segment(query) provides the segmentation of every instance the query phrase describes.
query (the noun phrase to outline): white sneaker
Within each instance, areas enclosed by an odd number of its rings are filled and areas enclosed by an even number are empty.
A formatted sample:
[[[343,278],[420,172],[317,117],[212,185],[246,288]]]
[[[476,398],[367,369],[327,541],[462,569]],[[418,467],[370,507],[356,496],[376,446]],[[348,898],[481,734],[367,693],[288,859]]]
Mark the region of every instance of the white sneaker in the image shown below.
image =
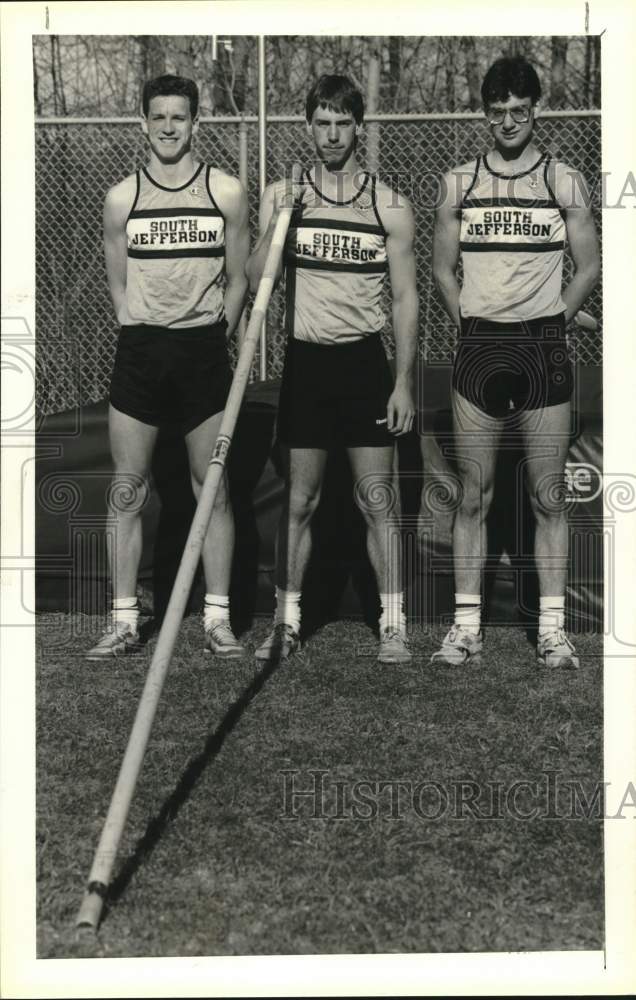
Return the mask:
[[[562,629],[558,629],[538,637],[537,646],[537,660],[540,665],[550,668],[558,668],[574,670],[579,669],[579,660],[574,646]]]
[[[454,666],[459,666],[471,663],[475,665],[480,665],[483,645],[482,633],[475,634],[459,626],[453,625],[443,641],[441,648],[431,656],[431,664]]]
[[[412,661],[412,654],[409,648],[407,637],[405,631],[396,628],[386,627],[380,632],[380,643],[378,655],[378,662],[391,664],[398,663],[405,663]]]
[[[128,623],[113,623],[112,627],[108,629],[96,645],[85,654],[86,659],[93,660],[102,660],[138,652],[141,647],[141,641],[138,633],[134,631]]]
[[[255,653],[256,659],[263,661],[275,660],[279,661],[288,659],[300,649],[300,640],[299,635],[292,626],[282,622],[274,625],[273,630],[264,642],[257,649]]]
[[[227,620],[212,622],[205,630],[205,640],[204,653],[211,654],[223,659],[240,658],[246,654],[246,648],[238,642]]]

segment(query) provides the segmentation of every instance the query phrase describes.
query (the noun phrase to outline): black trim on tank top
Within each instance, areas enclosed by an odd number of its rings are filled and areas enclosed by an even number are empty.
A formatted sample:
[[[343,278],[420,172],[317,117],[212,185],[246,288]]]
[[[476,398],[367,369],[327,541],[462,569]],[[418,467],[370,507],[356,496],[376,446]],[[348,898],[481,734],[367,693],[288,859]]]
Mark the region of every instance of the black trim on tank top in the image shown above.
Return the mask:
[[[225,219],[224,215],[212,193],[210,185],[210,177],[211,165],[208,165],[206,169],[206,187],[208,195],[213,204],[222,218]]]
[[[548,154],[546,158],[544,170],[544,182],[547,190],[554,203],[554,207],[559,209],[562,215],[565,216],[565,212],[558,202],[554,191],[548,177],[548,172],[550,165],[553,161],[551,156]]]
[[[371,175],[367,172],[364,173],[364,182],[356,194],[352,196],[352,198],[342,201],[332,199],[321,191],[317,186],[315,182],[310,175],[309,170],[307,170],[307,178],[312,188],[318,196],[329,204],[341,206],[351,205],[359,199],[366,189]]]
[[[475,186],[476,185],[479,172],[480,169],[481,155],[477,155],[476,162],[473,177],[469,186],[462,198],[461,206],[464,207],[466,200]]]
[[[142,168],[143,172],[152,185],[162,190],[169,192],[178,192],[184,190],[194,182],[203,168],[204,165],[202,161],[194,174],[187,182],[180,186],[176,187],[168,187],[157,182],[152,177],[145,166]]]
[[[136,178],[136,191],[134,199],[127,218],[126,223],[130,220],[139,199],[140,191],[140,172],[138,169],[135,174]]]
[[[357,223],[346,221],[341,222],[335,219],[327,219],[311,218],[294,222],[294,228],[303,229],[303,228],[334,229],[346,231],[368,233],[379,235],[385,235],[384,227],[373,224],[365,223]]]
[[[334,261],[329,261],[317,260],[307,257],[295,257],[290,254],[285,256],[285,262],[288,267],[293,270],[315,270],[330,271],[334,273],[346,272],[367,274],[368,273],[383,273],[388,269],[388,262],[379,262],[341,263]]]
[[[371,179],[371,189],[372,205],[375,216],[381,229],[381,233],[384,237],[388,236],[385,228],[377,206],[377,193],[376,189],[377,179],[374,174]]]
[[[463,204],[464,208],[542,208],[559,209],[558,203],[549,199],[517,198],[505,198],[473,198],[465,200]]]
[[[129,218],[171,218],[185,216],[210,217],[218,218],[223,217],[218,207],[212,208],[200,208],[184,207],[182,208],[167,208],[147,209],[131,211]]]
[[[148,251],[128,249],[127,256],[136,259],[168,259],[191,258],[205,258],[220,257],[224,256],[225,251],[224,247],[202,247],[200,248],[187,248],[179,250],[148,250]]]
[[[515,174],[506,174],[498,172],[492,169],[488,163],[487,154],[485,154],[483,158],[485,167],[491,175],[499,178],[508,179],[514,179],[526,176],[537,169],[545,158],[546,154],[542,153],[537,161],[525,171]]]
[[[521,243],[485,243],[460,241],[460,250],[464,252],[499,252],[503,253],[512,252],[519,252],[536,253],[562,251],[564,248],[564,241],[557,241],[550,243],[541,244]]]
[[[559,213],[564,221],[566,218],[566,210],[559,204],[554,191],[548,179],[548,170],[550,165],[553,161],[552,157],[548,154],[546,160],[544,171],[544,182],[548,192],[554,201],[554,208],[558,209]]]

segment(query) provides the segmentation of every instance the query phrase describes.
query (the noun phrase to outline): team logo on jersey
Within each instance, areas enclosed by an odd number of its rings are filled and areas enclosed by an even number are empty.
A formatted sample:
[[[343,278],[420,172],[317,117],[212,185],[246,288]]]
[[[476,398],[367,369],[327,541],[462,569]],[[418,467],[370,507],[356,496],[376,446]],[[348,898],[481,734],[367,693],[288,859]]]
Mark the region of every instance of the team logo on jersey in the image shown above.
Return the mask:
[[[355,207],[363,211],[369,211],[373,206],[372,196],[364,191],[356,200]]]

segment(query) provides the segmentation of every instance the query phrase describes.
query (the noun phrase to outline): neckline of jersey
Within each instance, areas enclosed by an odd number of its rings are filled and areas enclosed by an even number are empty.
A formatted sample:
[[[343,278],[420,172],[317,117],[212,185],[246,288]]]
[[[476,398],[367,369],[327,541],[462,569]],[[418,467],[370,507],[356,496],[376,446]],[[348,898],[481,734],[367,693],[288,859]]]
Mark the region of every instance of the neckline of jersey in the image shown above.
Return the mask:
[[[172,192],[179,192],[190,186],[198,176],[203,168],[203,162],[201,162],[192,177],[185,183],[177,187],[168,187],[157,182],[150,174],[148,170],[145,166],[142,169],[149,181],[156,187],[162,190]]]
[[[309,182],[314,191],[318,194],[320,198],[333,205],[345,206],[350,205],[357,201],[366,189],[371,175],[365,171],[365,179],[363,184],[356,194],[349,199],[342,201],[336,200],[331,198],[322,192],[317,186],[315,182],[312,178],[308,168],[306,175]]]
[[[514,179],[522,177],[534,172],[537,168],[546,158],[547,154],[545,152],[540,155],[538,160],[526,170],[515,174],[506,174],[493,170],[489,164],[485,153],[483,158],[484,164],[489,173],[496,177],[506,179]]]

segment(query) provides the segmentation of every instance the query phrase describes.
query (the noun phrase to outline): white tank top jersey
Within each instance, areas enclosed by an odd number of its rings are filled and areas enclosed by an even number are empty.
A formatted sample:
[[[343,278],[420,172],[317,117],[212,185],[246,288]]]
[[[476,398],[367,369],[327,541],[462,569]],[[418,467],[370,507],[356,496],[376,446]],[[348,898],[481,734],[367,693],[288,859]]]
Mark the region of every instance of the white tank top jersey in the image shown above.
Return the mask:
[[[560,313],[565,307],[561,296],[563,259],[566,231],[563,212],[557,202],[548,180],[549,156],[543,154],[528,171],[514,175],[502,175],[491,169],[486,156],[477,158],[473,180],[461,203],[460,251],[462,256],[463,280],[459,303],[462,316],[479,317],[500,322],[528,320]]]
[[[384,278],[387,270],[386,233],[377,209],[375,178],[366,173],[360,190],[348,201],[336,201],[322,194],[305,170],[302,177],[306,181],[301,204],[292,215],[285,248],[286,282],[286,331],[288,336],[299,340],[328,345],[341,344],[359,340],[383,330],[385,319],[380,303]]]
[[[216,323],[223,316],[225,239],[224,218],[211,193],[209,177],[211,168],[201,163],[192,178],[185,184],[173,189],[158,184],[144,168],[137,172],[137,192],[126,226],[128,248],[126,297],[127,323],[164,326],[168,328],[185,329]]]

